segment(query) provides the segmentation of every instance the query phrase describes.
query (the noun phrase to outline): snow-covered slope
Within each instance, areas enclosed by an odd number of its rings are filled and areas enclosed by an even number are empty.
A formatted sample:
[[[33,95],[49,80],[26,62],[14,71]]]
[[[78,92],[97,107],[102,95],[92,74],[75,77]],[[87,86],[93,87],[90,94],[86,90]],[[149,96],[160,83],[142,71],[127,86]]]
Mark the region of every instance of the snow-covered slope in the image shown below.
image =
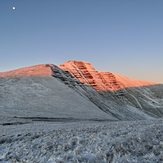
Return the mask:
[[[110,118],[107,114],[103,112],[86,98],[82,96],[55,78],[53,77],[44,77],[34,76],[32,77],[23,77],[1,78],[0,81],[1,86],[0,89],[0,109],[1,115],[7,116],[26,117],[39,117],[60,118],[64,118],[69,119],[67,118],[82,119],[99,119]]]

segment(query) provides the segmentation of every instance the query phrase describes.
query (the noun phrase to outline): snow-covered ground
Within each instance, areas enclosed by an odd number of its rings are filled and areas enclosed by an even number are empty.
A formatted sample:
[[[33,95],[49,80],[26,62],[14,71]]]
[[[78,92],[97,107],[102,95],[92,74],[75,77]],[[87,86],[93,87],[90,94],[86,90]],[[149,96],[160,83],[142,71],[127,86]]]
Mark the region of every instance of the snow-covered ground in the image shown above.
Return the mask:
[[[100,122],[96,122],[86,121],[63,123],[65,122],[36,122],[27,124],[17,125],[10,125],[6,126],[0,125],[0,162],[8,162],[51,163],[60,163],[64,162],[68,163],[79,163],[77,162],[93,163],[159,163],[163,162],[163,120],[158,120],[134,121]]]

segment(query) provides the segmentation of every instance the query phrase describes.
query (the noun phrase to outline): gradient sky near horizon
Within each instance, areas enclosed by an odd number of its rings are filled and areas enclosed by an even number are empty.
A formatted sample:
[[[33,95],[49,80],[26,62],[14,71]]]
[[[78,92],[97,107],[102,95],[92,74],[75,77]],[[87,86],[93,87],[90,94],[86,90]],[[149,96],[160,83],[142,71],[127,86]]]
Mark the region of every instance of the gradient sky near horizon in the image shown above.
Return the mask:
[[[155,81],[163,83],[163,0],[79,0],[0,0],[0,71],[4,71],[35,64],[48,63],[60,64],[67,60],[82,60],[90,62],[99,70],[117,72],[135,78],[139,79]],[[11,9],[16,6],[15,10]]]

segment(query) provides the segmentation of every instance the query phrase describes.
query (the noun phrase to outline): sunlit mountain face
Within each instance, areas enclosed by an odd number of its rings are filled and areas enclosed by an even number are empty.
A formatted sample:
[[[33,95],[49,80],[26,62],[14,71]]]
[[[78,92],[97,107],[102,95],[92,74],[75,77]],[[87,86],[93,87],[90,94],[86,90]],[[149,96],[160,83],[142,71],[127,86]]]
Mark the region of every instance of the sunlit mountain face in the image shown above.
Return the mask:
[[[29,66],[31,67],[26,67],[10,71],[4,72],[0,72],[0,77],[7,77],[22,76],[47,76],[52,75],[51,65],[49,64],[38,64],[40,65]]]
[[[80,61],[68,61],[63,64],[59,65],[58,67],[65,71],[70,73],[74,78],[78,79],[81,83],[86,84],[91,86],[98,91],[114,91],[129,87],[147,86],[156,84],[157,83],[147,81],[137,80],[131,79],[125,76],[121,75],[117,73],[107,72],[102,72],[98,71],[93,67],[91,63]],[[11,71],[6,72],[2,72],[0,73],[0,77],[5,77],[24,76],[50,76],[54,74],[52,70],[53,64],[39,64],[41,65],[37,65],[18,69]]]
[[[95,69],[92,65],[91,63],[79,61],[69,61],[59,66],[60,68],[71,73],[72,75],[83,83],[90,85],[94,88],[99,91],[105,91],[112,90],[110,91],[119,90],[128,87],[146,86],[155,84],[157,83],[147,81],[135,80],[119,74],[110,72],[100,72]]]

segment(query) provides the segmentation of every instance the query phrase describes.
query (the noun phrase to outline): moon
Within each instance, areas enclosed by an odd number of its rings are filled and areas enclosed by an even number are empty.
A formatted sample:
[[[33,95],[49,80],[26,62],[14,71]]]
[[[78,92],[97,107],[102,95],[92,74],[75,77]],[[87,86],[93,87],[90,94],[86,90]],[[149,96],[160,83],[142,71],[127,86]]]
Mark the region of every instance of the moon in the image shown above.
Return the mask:
[[[11,8],[14,10],[17,8],[14,6]]]

